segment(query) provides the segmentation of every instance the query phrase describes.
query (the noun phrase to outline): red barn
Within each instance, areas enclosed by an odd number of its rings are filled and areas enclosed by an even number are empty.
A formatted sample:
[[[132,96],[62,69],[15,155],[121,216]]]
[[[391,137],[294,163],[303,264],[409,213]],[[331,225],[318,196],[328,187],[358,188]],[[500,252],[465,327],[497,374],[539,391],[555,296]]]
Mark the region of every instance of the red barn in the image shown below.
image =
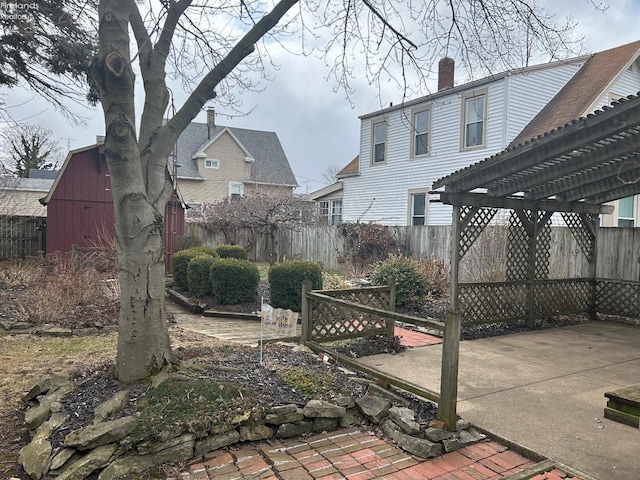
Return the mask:
[[[70,151],[47,196],[40,201],[47,206],[47,232],[46,253],[72,251],[72,245],[79,247],[92,247],[101,246],[114,239],[114,210],[110,179],[102,143]],[[176,251],[176,239],[184,234],[184,206],[179,200],[172,200],[167,205],[165,212],[164,234],[165,246],[165,269],[170,270],[171,255]]]

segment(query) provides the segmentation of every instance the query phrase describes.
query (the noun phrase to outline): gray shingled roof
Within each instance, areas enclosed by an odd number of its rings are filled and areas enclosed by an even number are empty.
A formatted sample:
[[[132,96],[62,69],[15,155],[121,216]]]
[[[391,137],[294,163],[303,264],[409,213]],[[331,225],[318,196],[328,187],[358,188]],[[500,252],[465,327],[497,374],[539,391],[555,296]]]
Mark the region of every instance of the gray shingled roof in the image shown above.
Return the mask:
[[[209,137],[214,138],[227,127],[253,158],[255,162],[252,166],[253,177],[237,180],[279,185],[298,186],[297,181],[292,171],[288,160],[276,133],[215,125]],[[193,155],[205,146],[209,141],[207,124],[192,122],[182,133],[178,141],[178,178],[203,179],[198,170]]]
[[[33,178],[4,177],[0,177],[0,189],[11,190],[31,191],[44,192],[48,192],[54,181],[53,179]]]
[[[60,170],[55,170],[33,169],[29,169],[29,178],[50,179],[55,179],[59,171]]]

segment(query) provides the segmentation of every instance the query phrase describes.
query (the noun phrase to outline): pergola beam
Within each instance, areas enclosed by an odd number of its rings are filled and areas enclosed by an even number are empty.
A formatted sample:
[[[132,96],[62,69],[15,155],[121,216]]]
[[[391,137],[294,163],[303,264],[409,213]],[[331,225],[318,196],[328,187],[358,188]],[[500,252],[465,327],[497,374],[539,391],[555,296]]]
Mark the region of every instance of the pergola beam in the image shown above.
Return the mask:
[[[440,195],[440,201],[446,204],[455,205],[465,205],[481,207],[500,208],[518,210],[525,209],[558,212],[577,213],[606,214],[614,212],[612,206],[581,202],[564,202],[553,200],[528,200],[521,197],[490,197],[484,194],[474,193],[462,193],[432,192]]]
[[[638,194],[640,193],[640,183],[636,183],[622,186],[618,188],[606,191],[599,194],[594,195],[584,200],[592,202],[604,203],[619,199]]]
[[[627,135],[624,139],[612,142],[598,148],[596,144],[591,144],[588,152],[578,156],[567,153],[556,158],[557,162],[549,165],[541,165],[539,169],[529,172],[523,172],[519,177],[506,181],[488,189],[488,194],[492,196],[504,196],[519,192],[532,191],[525,194],[526,198],[543,198],[553,195],[562,189],[561,179],[579,170],[583,171],[597,166],[613,159],[627,160],[629,156],[637,156],[640,146],[640,135]],[[552,193],[546,195],[544,189],[547,185],[557,190]]]
[[[620,188],[627,185],[620,180],[618,171],[612,171],[609,176],[595,179],[590,182],[586,182],[572,189],[567,189],[558,196],[558,200],[570,202],[604,193],[613,190]],[[624,172],[632,175],[636,178],[640,178],[640,166],[634,169],[625,171]]]

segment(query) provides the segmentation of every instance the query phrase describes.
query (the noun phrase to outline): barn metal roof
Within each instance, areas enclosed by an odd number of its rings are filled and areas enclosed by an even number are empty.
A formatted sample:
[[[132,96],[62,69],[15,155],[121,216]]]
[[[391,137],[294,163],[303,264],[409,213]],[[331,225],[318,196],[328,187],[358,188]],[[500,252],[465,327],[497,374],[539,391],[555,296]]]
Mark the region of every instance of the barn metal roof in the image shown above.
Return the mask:
[[[437,180],[433,185],[434,190],[443,189],[432,193],[442,193],[441,200],[447,203],[460,203],[461,195],[481,191],[484,203],[507,205],[507,199],[529,205],[543,205],[543,210],[566,211],[588,210],[587,206],[595,207],[607,202],[640,193],[640,91],[638,94],[623,98],[602,109],[517,145]],[[475,194],[465,199],[478,198]]]

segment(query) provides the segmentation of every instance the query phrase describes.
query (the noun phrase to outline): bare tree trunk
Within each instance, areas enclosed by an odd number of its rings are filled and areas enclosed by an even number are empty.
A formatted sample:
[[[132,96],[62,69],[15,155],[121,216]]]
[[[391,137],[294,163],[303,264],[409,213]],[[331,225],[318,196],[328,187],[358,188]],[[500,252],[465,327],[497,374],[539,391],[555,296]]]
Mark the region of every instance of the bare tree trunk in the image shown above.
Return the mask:
[[[105,154],[111,177],[121,293],[116,370],[119,381],[130,382],[144,378],[157,371],[172,360],[164,300],[164,266],[163,223],[165,198],[150,199],[146,189],[147,180],[143,174],[141,154],[136,136],[134,101],[134,75],[130,65],[128,22],[128,2],[121,0],[106,0],[101,6],[99,31],[101,48],[92,65],[94,77],[100,90],[106,125]],[[164,171],[159,179],[165,181]]]

